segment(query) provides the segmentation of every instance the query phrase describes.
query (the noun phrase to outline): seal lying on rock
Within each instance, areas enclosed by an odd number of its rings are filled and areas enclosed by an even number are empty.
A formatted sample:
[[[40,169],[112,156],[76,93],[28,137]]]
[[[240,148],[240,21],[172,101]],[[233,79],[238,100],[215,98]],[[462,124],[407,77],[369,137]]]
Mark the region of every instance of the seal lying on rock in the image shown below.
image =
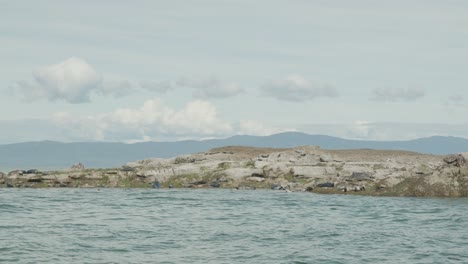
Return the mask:
[[[330,182],[327,182],[318,184],[317,183],[317,187],[334,187],[334,183]]]

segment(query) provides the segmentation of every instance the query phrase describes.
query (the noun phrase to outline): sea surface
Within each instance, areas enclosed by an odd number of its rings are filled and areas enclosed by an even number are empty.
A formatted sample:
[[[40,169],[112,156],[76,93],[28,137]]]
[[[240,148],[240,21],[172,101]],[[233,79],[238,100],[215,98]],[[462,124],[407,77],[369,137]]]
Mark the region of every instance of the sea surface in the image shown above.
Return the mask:
[[[468,263],[468,199],[397,198],[344,195],[323,195],[308,193],[287,193],[279,191],[191,190],[119,189],[0,189],[0,263],[398,263]]]

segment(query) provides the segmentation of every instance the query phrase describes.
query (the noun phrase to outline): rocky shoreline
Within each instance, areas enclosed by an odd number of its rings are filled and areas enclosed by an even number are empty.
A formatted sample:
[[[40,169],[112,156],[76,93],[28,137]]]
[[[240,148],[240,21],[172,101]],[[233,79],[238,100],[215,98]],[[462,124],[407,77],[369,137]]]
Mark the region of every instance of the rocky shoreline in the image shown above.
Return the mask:
[[[320,193],[339,193],[384,196],[468,197],[468,153],[464,153],[445,156],[428,155],[411,152],[361,149],[362,150],[324,150],[310,145],[291,149],[280,149],[241,147],[224,147],[201,153],[180,156],[168,159],[149,159],[128,163],[120,168],[104,169],[85,169],[82,164],[77,164],[67,170],[56,171],[18,170],[0,174],[0,188],[43,188],[52,187],[89,188],[214,188],[255,189],[268,189],[288,191],[306,191]]]

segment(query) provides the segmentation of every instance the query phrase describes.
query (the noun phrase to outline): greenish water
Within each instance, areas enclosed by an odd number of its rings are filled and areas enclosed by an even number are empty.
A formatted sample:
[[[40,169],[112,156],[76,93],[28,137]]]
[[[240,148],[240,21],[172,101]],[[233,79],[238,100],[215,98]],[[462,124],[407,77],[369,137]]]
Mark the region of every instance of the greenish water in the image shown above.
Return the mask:
[[[429,199],[373,197],[342,195],[322,195],[307,193],[287,193],[276,191],[189,190],[59,189],[0,189],[0,262],[7,263],[468,263],[468,199]]]

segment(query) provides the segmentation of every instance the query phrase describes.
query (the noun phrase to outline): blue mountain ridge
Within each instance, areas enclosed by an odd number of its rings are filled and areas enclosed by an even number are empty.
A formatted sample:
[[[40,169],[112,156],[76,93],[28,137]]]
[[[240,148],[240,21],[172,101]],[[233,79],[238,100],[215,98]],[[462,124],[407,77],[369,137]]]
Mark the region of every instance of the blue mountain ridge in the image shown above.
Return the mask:
[[[156,157],[163,158],[173,157],[177,155],[193,153],[205,151],[213,148],[227,146],[241,146],[285,148],[307,145],[319,146],[324,149],[374,149],[401,150],[440,155],[463,152],[468,152],[468,139],[455,137],[436,136],[404,141],[386,141],[352,140],[323,135],[313,135],[297,132],[288,132],[267,136],[253,136],[243,135],[233,136],[225,139],[189,140],[170,142],[146,142],[129,144],[114,142],[84,142],[66,143],[51,141],[28,142],[0,145],[0,170],[5,172],[14,169],[61,169],[66,168],[79,161],[89,168],[107,168],[121,166],[127,162]]]

